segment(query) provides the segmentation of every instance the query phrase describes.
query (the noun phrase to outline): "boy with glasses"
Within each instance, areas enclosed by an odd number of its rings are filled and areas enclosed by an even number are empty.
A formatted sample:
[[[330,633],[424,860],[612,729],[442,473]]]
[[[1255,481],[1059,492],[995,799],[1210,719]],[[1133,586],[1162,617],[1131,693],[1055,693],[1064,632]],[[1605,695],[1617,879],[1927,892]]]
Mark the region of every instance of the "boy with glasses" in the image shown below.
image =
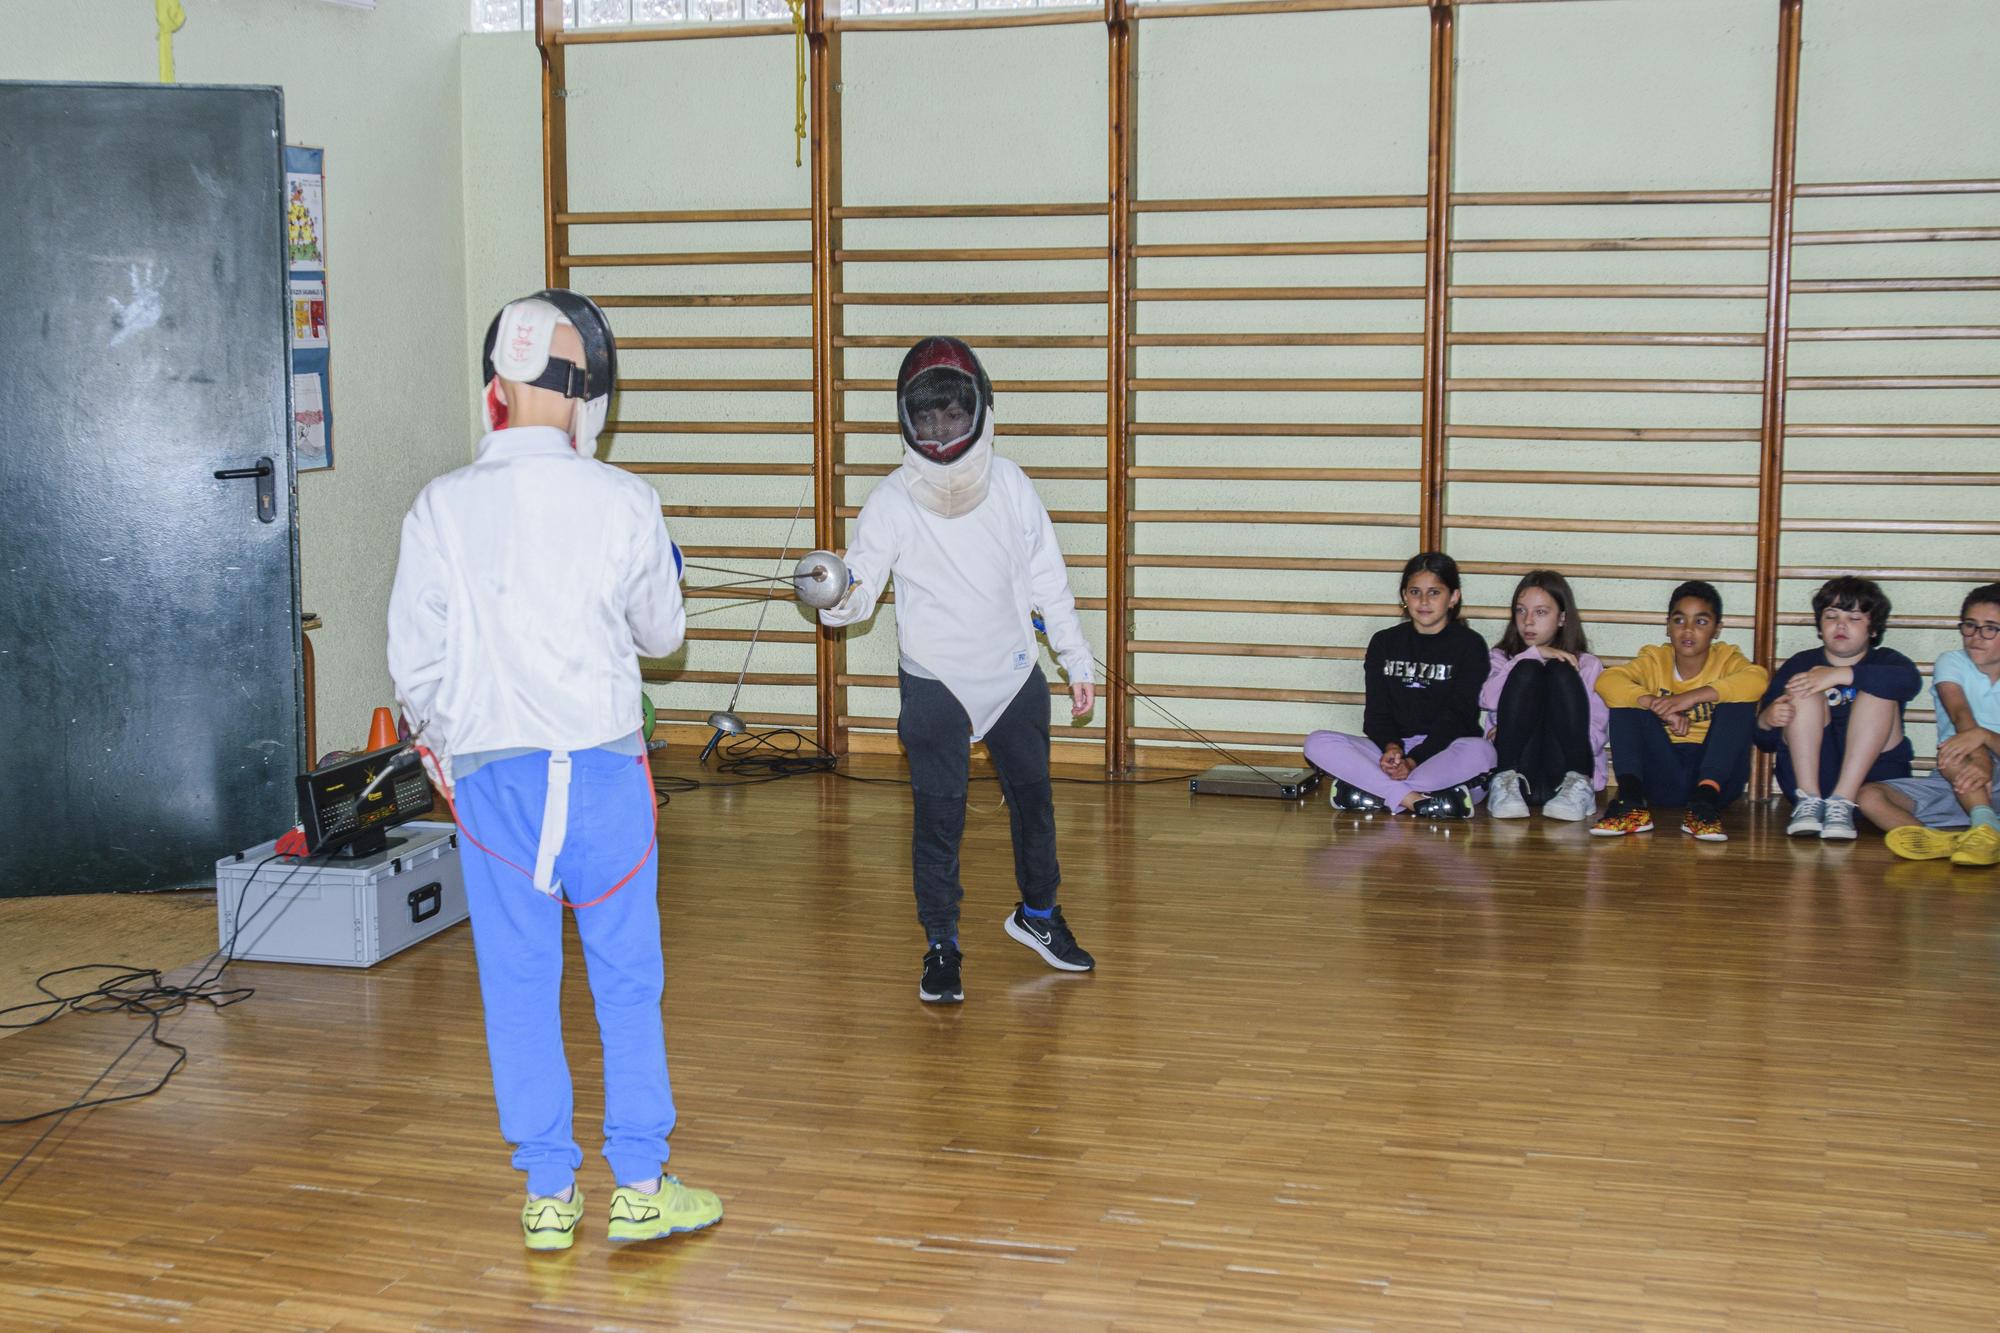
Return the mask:
[[[2000,822],[1994,808],[2000,789],[1995,780],[1995,755],[2000,753],[2000,583],[1972,589],[1962,604],[1959,627],[1963,648],[1940,655],[1933,670],[1933,692],[1937,708],[1937,770],[1927,775],[1869,784],[1861,790],[1860,808],[1871,821],[1885,830],[1888,848],[1905,859],[1949,859],[1958,866],[2000,865]]]

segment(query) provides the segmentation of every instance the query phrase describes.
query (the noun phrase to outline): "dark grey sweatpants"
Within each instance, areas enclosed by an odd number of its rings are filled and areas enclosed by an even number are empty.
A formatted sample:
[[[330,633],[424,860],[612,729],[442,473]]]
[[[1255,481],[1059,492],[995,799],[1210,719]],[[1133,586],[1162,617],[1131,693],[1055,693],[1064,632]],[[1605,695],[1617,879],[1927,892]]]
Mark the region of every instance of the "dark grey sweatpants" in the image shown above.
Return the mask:
[[[955,938],[962,895],[959,852],[964,829],[972,729],[966,710],[942,682],[899,672],[902,703],[897,732],[907,753],[913,794],[912,867],[918,917],[931,941]],[[1049,769],[1050,692],[1043,672],[1036,666],[984,740],[998,775],[1009,813],[1018,890],[1028,906],[1043,911],[1054,905],[1060,880]]]

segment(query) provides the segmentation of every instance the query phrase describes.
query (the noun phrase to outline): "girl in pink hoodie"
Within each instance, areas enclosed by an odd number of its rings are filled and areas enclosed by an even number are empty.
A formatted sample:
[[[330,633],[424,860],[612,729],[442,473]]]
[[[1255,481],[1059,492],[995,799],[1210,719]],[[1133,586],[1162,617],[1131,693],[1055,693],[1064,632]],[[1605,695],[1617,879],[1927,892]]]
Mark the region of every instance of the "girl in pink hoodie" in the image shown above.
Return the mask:
[[[1490,670],[1478,702],[1489,717],[1489,735],[1498,754],[1498,768],[1489,789],[1488,812],[1495,818],[1525,818],[1536,804],[1547,817],[1573,821],[1589,819],[1596,813],[1596,793],[1605,787],[1609,709],[1593,688],[1604,667],[1587,649],[1587,638],[1566,579],[1554,570],[1532,570],[1522,578],[1513,595],[1511,622],[1490,655]]]

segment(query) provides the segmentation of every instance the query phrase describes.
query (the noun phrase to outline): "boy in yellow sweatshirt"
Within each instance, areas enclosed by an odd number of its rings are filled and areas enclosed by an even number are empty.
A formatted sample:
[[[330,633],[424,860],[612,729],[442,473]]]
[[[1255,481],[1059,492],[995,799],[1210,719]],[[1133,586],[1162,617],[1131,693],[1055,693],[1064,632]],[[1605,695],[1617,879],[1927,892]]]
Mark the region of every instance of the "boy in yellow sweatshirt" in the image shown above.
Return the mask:
[[[1591,834],[1612,837],[1652,830],[1651,803],[1687,807],[1681,830],[1702,841],[1726,841],[1719,814],[1746,787],[1757,703],[1768,683],[1769,673],[1728,644],[1714,642],[1722,623],[1722,599],[1713,585],[1699,580],[1682,583],[1671,595],[1666,623],[1667,643],[1647,647],[1628,663],[1604,670],[1595,688],[1610,709],[1609,740],[1617,794]]]

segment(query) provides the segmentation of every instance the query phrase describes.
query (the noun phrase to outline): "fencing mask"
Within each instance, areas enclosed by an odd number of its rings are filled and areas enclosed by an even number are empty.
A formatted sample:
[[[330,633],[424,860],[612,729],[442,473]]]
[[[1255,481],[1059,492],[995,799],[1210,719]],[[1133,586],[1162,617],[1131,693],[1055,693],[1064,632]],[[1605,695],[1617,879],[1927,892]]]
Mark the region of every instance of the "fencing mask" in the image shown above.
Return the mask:
[[[590,298],[566,289],[547,289],[507,304],[495,317],[486,334],[483,359],[485,421],[489,431],[506,427],[507,408],[497,381],[502,378],[557,392],[576,401],[571,430],[573,446],[584,456],[593,456],[616,382],[616,344],[606,315]],[[576,329],[584,350],[583,365],[550,355],[555,328],[565,325]]]
[[[926,508],[948,519],[970,511],[985,498],[990,478],[994,425],[991,383],[970,346],[952,337],[929,337],[917,343],[904,358],[897,380],[897,409],[901,433],[908,450],[904,465],[914,497]]]

